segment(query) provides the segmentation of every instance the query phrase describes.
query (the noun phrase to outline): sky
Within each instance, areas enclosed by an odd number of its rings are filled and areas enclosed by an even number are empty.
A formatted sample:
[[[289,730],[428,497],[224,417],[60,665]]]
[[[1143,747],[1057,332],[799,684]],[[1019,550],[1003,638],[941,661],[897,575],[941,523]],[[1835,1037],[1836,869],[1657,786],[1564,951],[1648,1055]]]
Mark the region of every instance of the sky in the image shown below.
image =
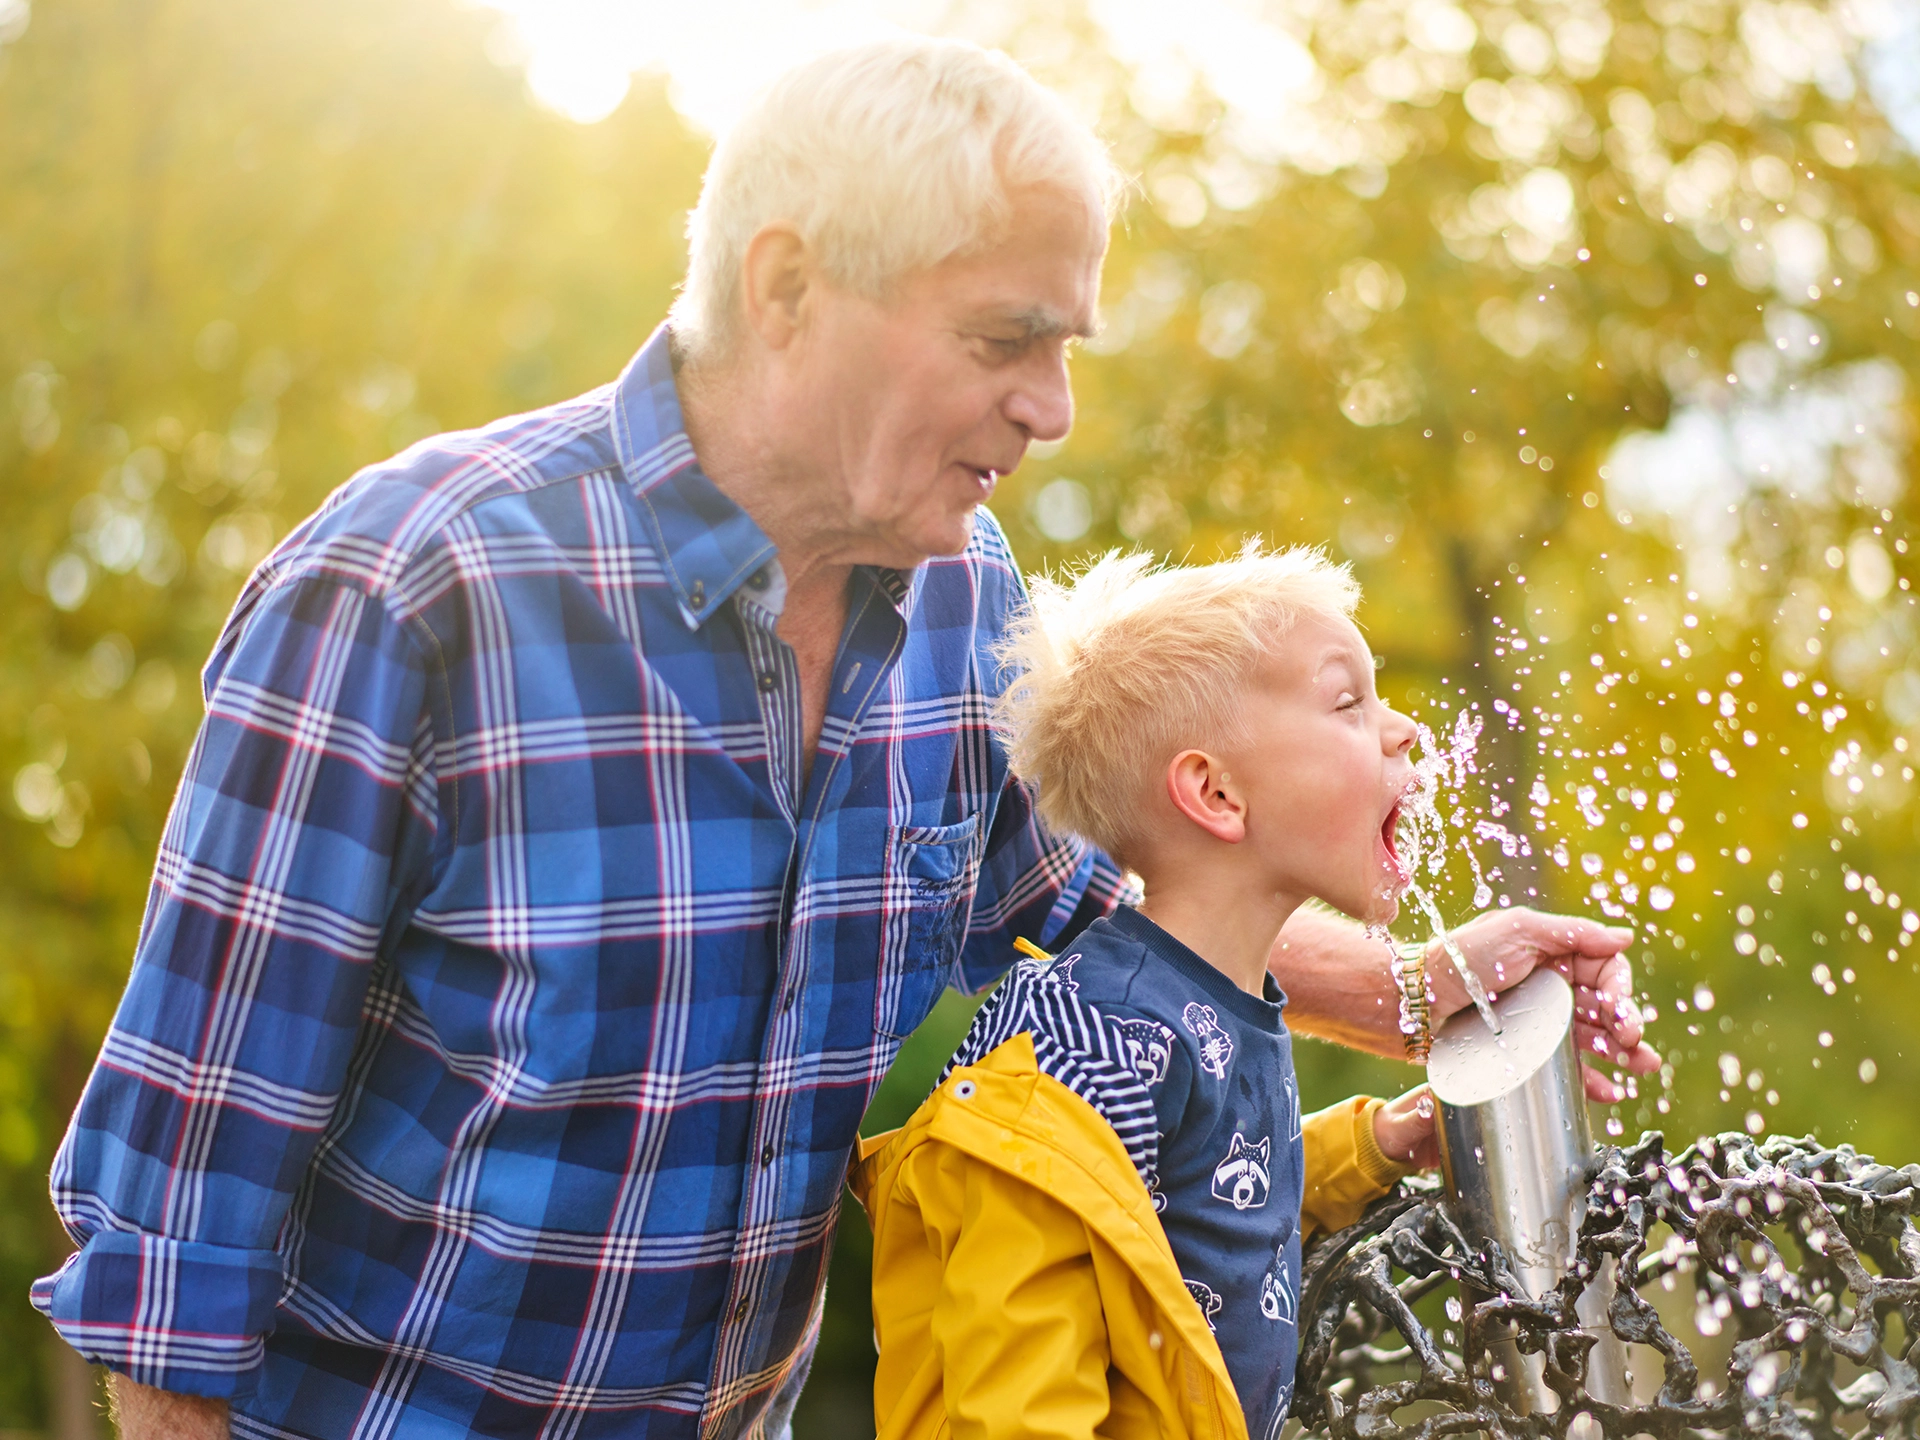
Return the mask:
[[[722,132],[762,84],[802,56],[838,45],[905,31],[965,32],[970,21],[988,41],[1020,0],[975,0],[968,8],[943,0],[702,0],[697,5],[648,0],[475,0],[504,14],[495,58],[524,65],[533,94],[554,110],[589,124],[617,109],[636,72],[665,72],[676,109],[709,135]],[[1314,66],[1306,51],[1253,0],[1092,0],[1088,7],[1118,55],[1142,77],[1134,90],[1184,95],[1188,78],[1198,75],[1231,109],[1247,113],[1260,129],[1276,124],[1295,93],[1313,84]],[[1872,37],[1861,66],[1876,98],[1911,144],[1920,145],[1920,5],[1911,0],[1835,0],[1834,9],[1855,33]],[[1428,31],[1439,36],[1466,19],[1448,0],[1409,0]],[[0,17],[13,5],[24,0],[0,0]]]
[[[646,0],[480,0],[506,16],[495,57],[524,64],[533,94],[549,106],[586,124],[616,109],[636,72],[665,72],[676,109],[709,134],[724,130],[762,84],[802,56],[839,45],[905,31],[967,34],[970,21],[982,41],[1005,29],[1004,15],[1018,0],[990,0],[963,10],[942,0],[704,0],[695,6]],[[1256,19],[1251,7],[1232,0],[1182,0],[1176,7],[1145,0],[1093,0],[1089,7],[1121,57],[1140,69],[1167,68],[1166,85],[1184,92],[1187,77],[1197,70],[1223,98],[1270,104],[1311,79],[1314,65],[1304,49],[1281,29]]]

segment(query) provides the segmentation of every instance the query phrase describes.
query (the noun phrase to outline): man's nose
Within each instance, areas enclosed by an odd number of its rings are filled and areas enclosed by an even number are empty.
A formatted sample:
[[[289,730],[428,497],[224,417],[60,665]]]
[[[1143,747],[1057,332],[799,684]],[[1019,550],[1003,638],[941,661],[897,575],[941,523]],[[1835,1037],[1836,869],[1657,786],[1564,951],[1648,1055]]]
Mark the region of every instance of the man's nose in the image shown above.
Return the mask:
[[[1065,351],[1061,349],[1037,356],[1022,371],[1004,406],[1006,416],[1025,430],[1032,440],[1040,442],[1063,440],[1072,428],[1073,401]]]

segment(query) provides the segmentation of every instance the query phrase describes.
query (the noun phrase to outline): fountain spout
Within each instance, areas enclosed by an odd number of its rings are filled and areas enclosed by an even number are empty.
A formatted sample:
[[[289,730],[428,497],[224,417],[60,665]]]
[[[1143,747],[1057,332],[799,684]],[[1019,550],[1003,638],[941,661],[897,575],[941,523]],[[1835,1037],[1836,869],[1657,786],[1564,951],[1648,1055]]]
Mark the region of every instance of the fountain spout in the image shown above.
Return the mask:
[[[1497,1036],[1479,1012],[1469,1008],[1452,1017],[1434,1038],[1428,1076],[1439,1107],[1439,1134],[1447,1211],[1470,1243],[1498,1242],[1531,1299],[1538,1300],[1560,1282],[1572,1265],[1596,1157],[1574,1043],[1572,989],[1558,973],[1543,968],[1496,999],[1502,1029]],[[1587,1362],[1586,1390],[1595,1400],[1621,1405],[1632,1403],[1625,1345],[1606,1324],[1614,1283],[1609,1266],[1591,1280],[1575,1305],[1583,1330],[1595,1338]],[[1519,1414],[1556,1409],[1559,1399],[1544,1381],[1544,1357],[1521,1355],[1511,1335],[1495,1340],[1492,1357],[1504,1401]]]

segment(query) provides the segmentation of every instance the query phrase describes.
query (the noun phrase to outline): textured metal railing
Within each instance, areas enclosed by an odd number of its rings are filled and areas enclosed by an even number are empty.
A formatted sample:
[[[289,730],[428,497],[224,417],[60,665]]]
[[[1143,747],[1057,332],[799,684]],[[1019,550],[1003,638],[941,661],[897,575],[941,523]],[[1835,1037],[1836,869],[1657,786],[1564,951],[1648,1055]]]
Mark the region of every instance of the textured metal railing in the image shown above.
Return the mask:
[[[1701,1141],[1670,1157],[1658,1132],[1630,1147],[1600,1146],[1573,1269],[1552,1293],[1529,1300],[1497,1244],[1478,1253],[1448,1218],[1437,1190],[1407,1184],[1372,1208],[1359,1224],[1314,1244],[1304,1264],[1295,1414],[1310,1431],[1346,1440],[1419,1440],[1478,1432],[1511,1437],[1758,1435],[1813,1440],[1842,1436],[1912,1436],[1920,1420],[1920,1164],[1893,1169],[1841,1145],[1730,1134]],[[1591,1336],[1580,1332],[1574,1301],[1600,1266],[1616,1266],[1617,1287],[1608,1318],[1615,1335],[1640,1347],[1635,1402],[1611,1406],[1588,1395],[1583,1382]],[[1490,1341],[1516,1332],[1521,1353],[1546,1356],[1546,1381],[1561,1403],[1551,1413],[1517,1414],[1500,1399]],[[1692,1304],[1698,1334],[1730,1337],[1729,1358],[1709,1375],[1642,1291],[1665,1288]],[[1435,1292],[1446,1292],[1438,1336],[1414,1311]]]

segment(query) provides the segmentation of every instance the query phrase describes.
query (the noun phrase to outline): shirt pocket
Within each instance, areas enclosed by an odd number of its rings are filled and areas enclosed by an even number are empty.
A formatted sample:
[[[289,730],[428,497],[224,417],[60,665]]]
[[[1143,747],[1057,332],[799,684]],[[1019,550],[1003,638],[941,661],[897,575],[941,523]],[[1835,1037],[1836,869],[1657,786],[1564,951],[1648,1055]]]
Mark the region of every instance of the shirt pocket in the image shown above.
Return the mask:
[[[890,834],[887,893],[881,972],[876,989],[874,1026],[879,1035],[897,1041],[905,1038],[928,1015],[953,973],[965,935],[980,865],[981,818],[977,813],[951,825],[892,827]]]

